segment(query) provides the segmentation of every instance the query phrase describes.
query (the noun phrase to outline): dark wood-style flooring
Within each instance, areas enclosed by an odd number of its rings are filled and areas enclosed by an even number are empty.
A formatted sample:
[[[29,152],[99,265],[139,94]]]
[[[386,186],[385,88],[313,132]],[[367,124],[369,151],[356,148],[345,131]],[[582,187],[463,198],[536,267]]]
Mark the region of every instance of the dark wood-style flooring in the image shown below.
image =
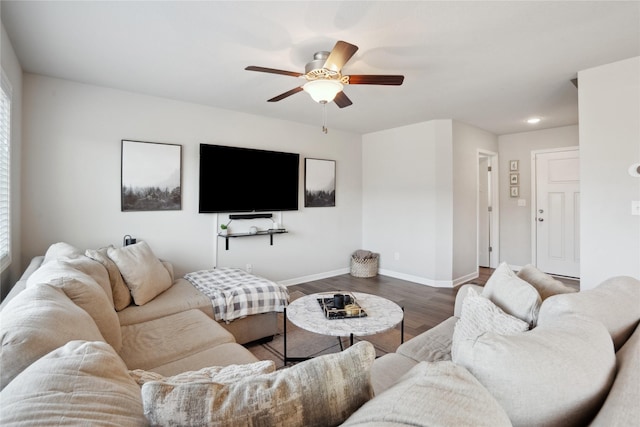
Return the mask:
[[[332,291],[345,291],[369,293],[383,297],[393,301],[405,309],[405,333],[408,337],[412,337],[430,329],[453,315],[455,298],[460,286],[453,288],[440,288],[428,286],[380,275],[369,278],[359,278],[346,274],[292,286],[288,288],[290,292],[299,291],[305,294]],[[481,267],[479,271],[479,277],[469,282],[481,285],[485,284],[492,273],[493,269]],[[557,278],[570,286],[579,287],[579,282],[571,279]]]

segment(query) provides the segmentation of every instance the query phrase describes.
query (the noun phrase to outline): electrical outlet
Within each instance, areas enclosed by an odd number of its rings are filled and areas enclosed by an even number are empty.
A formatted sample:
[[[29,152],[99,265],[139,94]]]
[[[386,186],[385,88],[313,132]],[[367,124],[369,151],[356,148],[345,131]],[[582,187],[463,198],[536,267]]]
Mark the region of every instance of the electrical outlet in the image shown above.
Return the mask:
[[[639,215],[640,217],[640,201],[632,201],[632,215]]]
[[[246,272],[248,273],[252,273],[252,264],[246,264]]]

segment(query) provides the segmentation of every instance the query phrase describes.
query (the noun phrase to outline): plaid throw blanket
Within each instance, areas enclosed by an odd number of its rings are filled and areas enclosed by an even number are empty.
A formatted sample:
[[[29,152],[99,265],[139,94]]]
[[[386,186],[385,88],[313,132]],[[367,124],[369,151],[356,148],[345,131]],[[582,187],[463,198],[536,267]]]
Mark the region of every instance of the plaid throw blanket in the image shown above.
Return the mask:
[[[229,322],[250,315],[283,310],[288,304],[289,295],[286,287],[261,277],[256,276],[235,268],[218,268],[220,269],[204,270],[189,273],[184,276],[191,284],[210,298],[212,302],[215,320]]]

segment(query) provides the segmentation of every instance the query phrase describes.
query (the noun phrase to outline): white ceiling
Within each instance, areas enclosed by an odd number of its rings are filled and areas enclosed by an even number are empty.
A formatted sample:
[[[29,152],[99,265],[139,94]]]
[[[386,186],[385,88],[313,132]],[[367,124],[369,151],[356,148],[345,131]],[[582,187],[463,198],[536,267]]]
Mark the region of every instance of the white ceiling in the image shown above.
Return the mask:
[[[636,1],[495,1],[365,1],[312,2],[182,1],[2,1],[0,15],[24,71],[140,93],[321,126],[323,109],[303,91],[274,104],[266,100],[304,83],[302,78],[246,71],[245,66],[252,65],[302,72],[316,51],[331,49],[337,40],[345,40],[361,48],[343,69],[343,74],[404,74],[403,86],[346,85],[345,92],[354,104],[341,110],[333,103],[327,109],[329,128],[364,133],[435,119],[453,118],[499,135],[574,124],[578,121],[577,91],[570,81],[578,71],[640,55],[640,2]],[[524,121],[532,115],[544,119],[535,129]]]

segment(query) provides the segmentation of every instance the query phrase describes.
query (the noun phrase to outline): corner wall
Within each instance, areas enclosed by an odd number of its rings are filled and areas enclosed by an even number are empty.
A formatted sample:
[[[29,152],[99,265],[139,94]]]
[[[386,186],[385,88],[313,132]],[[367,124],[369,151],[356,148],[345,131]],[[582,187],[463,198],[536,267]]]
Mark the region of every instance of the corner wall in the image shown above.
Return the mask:
[[[632,164],[640,162],[640,56],[579,72],[579,104],[582,200],[581,215],[581,289],[593,288],[608,277],[622,275],[640,278],[640,216],[631,216],[631,201],[640,201],[640,178],[629,176],[628,169]]]

